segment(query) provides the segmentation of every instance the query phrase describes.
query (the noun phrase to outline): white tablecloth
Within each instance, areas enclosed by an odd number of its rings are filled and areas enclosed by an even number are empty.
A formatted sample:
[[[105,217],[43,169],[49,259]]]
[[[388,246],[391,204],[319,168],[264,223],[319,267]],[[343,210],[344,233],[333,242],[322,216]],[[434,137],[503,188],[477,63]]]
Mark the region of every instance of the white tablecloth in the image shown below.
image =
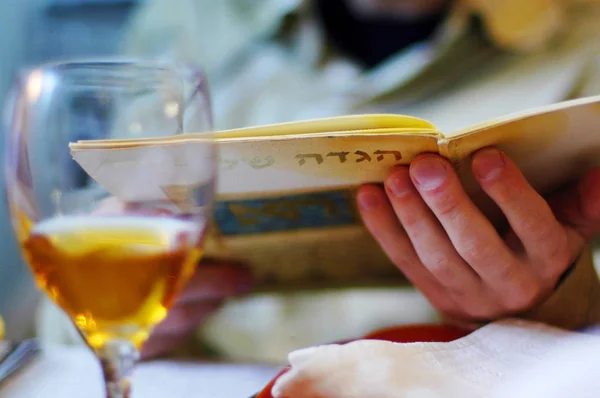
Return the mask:
[[[158,361],[139,364],[133,378],[133,398],[222,398],[247,398],[262,389],[282,367],[274,365],[231,364],[192,362]],[[0,389],[0,398],[104,398],[100,368],[88,349],[77,347],[44,347],[40,356]]]

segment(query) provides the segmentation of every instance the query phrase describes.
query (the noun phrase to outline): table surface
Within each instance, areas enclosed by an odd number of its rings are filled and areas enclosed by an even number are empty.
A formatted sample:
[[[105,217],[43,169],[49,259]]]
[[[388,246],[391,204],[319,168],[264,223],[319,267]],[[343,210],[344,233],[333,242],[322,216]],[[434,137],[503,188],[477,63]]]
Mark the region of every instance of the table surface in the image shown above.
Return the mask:
[[[134,373],[132,398],[177,398],[181,397],[214,398],[248,398],[263,388],[281,369],[281,365],[268,365],[166,361],[157,361],[140,364]],[[84,396],[88,398],[104,398],[100,369],[94,357],[85,347],[69,347],[45,346],[40,356],[4,385],[0,390],[0,398],[79,398]]]

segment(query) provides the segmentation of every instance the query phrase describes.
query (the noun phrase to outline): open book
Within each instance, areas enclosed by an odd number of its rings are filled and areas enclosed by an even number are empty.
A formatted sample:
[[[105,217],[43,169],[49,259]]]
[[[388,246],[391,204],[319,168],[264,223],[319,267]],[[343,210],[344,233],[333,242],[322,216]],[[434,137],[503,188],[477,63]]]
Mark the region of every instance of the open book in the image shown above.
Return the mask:
[[[498,209],[480,190],[470,171],[470,155],[480,148],[493,145],[505,151],[520,167],[532,185],[544,195],[574,180],[595,165],[600,165],[600,97],[590,97],[567,102],[504,117],[454,132],[440,132],[429,122],[412,117],[396,115],[358,115],[197,134],[187,134],[156,139],[85,141],[70,144],[72,156],[96,181],[114,195],[126,201],[149,200],[185,200],[199,182],[194,180],[199,163],[200,143],[213,138],[218,144],[218,193],[211,236],[207,245],[207,254],[247,260],[255,272],[261,288],[267,290],[399,284],[404,279],[363,227],[355,207],[354,191],[361,183],[381,183],[394,165],[407,165],[419,154],[426,152],[440,153],[454,164],[470,196],[499,229],[505,228],[505,221]],[[141,179],[144,184],[132,184]]]

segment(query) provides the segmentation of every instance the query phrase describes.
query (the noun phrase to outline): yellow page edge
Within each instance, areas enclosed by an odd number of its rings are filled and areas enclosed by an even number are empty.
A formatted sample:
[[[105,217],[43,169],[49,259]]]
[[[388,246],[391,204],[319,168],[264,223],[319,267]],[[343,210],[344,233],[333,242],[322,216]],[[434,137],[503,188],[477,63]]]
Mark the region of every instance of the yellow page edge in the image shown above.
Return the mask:
[[[420,133],[425,132],[439,134],[435,126],[427,121],[410,116],[387,114],[368,114],[366,115],[355,115],[316,119],[306,121],[282,123],[213,132],[185,134],[186,138],[201,139],[205,138],[221,140],[239,138],[245,139],[252,138],[280,136],[292,136],[324,133],[329,135],[337,133],[359,132],[363,134],[377,134],[384,130],[390,130],[403,131],[414,130]],[[151,139],[125,139],[81,140],[74,144],[70,144],[70,148],[82,148],[89,145],[95,147],[99,144],[107,143],[113,146],[124,143],[141,144],[174,141],[182,141],[182,134]]]
[[[350,132],[346,131],[312,133],[281,135],[257,136],[229,137],[216,136],[207,132],[203,137],[193,136],[186,137],[179,135],[177,140],[154,139],[142,140],[137,139],[116,141],[108,140],[84,140],[69,144],[71,151],[102,149],[122,149],[146,146],[155,144],[174,145],[206,141],[210,143],[247,142],[280,141],[308,138],[331,137],[331,138],[342,137],[356,138],[374,135],[399,136],[424,136],[436,138],[441,138],[440,133],[434,130],[426,129],[402,128],[389,128],[385,129],[354,130]]]
[[[434,125],[424,120],[412,116],[388,114],[366,114],[364,115],[351,115],[317,119],[295,122],[290,122],[228,130],[220,131],[212,133],[214,137],[223,138],[236,138],[297,135],[308,134],[313,134],[326,132],[333,133],[339,132],[362,131],[388,129],[402,129],[437,130]]]

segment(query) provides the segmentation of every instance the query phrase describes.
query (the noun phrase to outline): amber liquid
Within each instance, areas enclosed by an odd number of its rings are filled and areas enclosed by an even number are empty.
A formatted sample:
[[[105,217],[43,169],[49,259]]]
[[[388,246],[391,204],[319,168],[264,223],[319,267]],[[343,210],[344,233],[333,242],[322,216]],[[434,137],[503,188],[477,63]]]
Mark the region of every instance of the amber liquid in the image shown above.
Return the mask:
[[[166,316],[168,309],[193,272],[196,263],[202,255],[199,246],[200,230],[195,224],[181,220],[144,217],[114,217],[63,217],[48,220],[36,225],[22,244],[24,252],[39,285],[74,321],[92,347],[100,349],[108,340],[125,339],[140,347],[154,326]]]

